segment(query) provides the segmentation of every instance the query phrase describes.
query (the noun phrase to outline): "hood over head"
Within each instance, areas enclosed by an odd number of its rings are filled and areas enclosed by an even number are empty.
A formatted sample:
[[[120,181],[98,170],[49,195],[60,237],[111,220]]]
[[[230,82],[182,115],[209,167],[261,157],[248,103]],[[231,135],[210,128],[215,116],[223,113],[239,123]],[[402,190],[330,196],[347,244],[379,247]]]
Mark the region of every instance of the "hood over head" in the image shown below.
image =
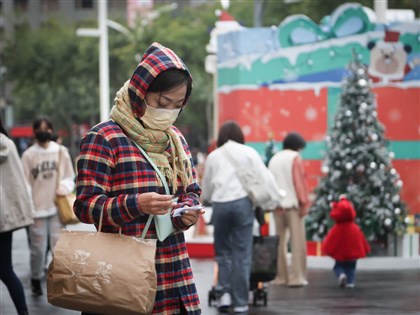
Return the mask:
[[[333,202],[332,205],[332,209],[330,213],[331,218],[336,222],[338,223],[347,222],[351,222],[355,220],[356,216],[356,212],[352,204],[349,200],[344,197],[343,197],[337,202]]]
[[[128,88],[130,101],[134,114],[139,118],[143,116],[145,112],[145,105],[143,101],[149,87],[155,78],[164,71],[171,69],[179,69],[185,71],[192,80],[192,77],[188,69],[181,59],[170,49],[156,42],[154,42],[146,51],[130,80]]]

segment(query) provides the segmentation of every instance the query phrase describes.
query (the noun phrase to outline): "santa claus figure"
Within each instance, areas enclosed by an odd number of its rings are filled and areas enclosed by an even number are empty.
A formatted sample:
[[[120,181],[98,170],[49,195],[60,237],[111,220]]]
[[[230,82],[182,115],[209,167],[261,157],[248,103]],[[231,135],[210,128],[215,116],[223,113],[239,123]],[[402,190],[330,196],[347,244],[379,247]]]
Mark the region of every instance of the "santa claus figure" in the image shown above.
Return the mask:
[[[399,32],[391,31],[386,31],[384,40],[369,43],[367,47],[371,50],[370,57],[370,64],[368,70],[368,72],[374,82],[379,82],[402,81],[405,76],[414,66],[414,64],[408,64],[408,55],[411,51],[411,46],[407,45],[403,45],[403,43],[399,42]]]

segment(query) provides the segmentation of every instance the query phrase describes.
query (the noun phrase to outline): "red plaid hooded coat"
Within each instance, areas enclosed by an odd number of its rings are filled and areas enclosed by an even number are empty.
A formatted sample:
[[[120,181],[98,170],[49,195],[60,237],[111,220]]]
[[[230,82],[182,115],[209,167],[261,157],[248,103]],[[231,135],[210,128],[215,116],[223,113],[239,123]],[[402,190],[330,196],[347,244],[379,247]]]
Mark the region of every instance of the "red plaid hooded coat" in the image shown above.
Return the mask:
[[[82,138],[80,148],[80,155],[77,165],[78,172],[76,184],[77,188],[77,198],[73,208],[81,222],[98,225],[101,210],[104,214],[102,232],[117,233],[122,226],[122,233],[127,235],[140,236],[147,221],[149,215],[142,212],[137,203],[138,194],[149,192],[155,192],[165,194],[164,188],[158,186],[155,172],[153,168],[139,150],[126,135],[121,127],[113,121],[109,120],[95,126]],[[188,314],[201,314],[198,295],[193,280],[193,276],[183,233],[188,227],[184,225],[180,217],[176,217],[171,219],[176,229],[175,233],[162,242],[157,241],[156,262],[156,268],[158,281],[157,290],[153,314],[179,314],[181,308],[185,308]],[[181,60],[170,50],[155,42],[148,48],[130,81],[129,93],[131,105],[137,117],[144,115],[143,100],[148,87],[156,76],[163,71],[172,68],[178,68],[189,72]],[[194,182],[187,187],[182,187],[182,183],[178,179],[178,189],[176,195],[178,199],[178,206],[198,204],[201,190],[196,181],[196,174],[193,168]],[[183,136],[177,129],[173,127],[180,137],[186,154],[191,158],[190,150]],[[152,219],[146,238],[156,238],[156,230]],[[170,153],[171,147],[166,149]]]

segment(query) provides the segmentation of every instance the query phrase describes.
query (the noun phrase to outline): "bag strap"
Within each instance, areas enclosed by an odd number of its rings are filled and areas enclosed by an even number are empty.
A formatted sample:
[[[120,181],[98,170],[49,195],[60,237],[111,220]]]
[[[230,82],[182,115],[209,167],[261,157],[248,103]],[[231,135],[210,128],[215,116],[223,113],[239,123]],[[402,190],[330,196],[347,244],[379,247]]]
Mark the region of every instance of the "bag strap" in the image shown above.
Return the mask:
[[[101,232],[102,227],[103,215],[103,211],[102,209],[100,216],[99,224],[98,229],[99,232]],[[122,234],[122,227],[119,227],[119,234]],[[147,233],[147,230],[146,231]]]
[[[239,181],[244,189],[246,190],[244,179],[241,176],[239,171],[240,169],[237,162],[235,161],[233,157],[225,145],[221,147],[222,152],[227,159],[228,161],[233,167],[239,180]]]
[[[60,178],[60,166],[62,158],[62,149],[60,145],[59,144],[59,149],[57,165],[57,173],[56,186],[56,190],[59,186]]]
[[[249,194],[246,188],[246,183],[241,175],[240,169],[238,165],[240,164],[236,162],[232,155],[229,151],[226,146],[222,146],[221,148],[223,155],[227,158],[228,162],[232,165],[235,171],[240,183],[247,193],[248,197],[249,195]]]
[[[170,195],[170,191],[166,180],[156,165],[143,148],[137,144],[133,139],[132,141],[137,147],[139,149],[146,159],[152,166],[158,175],[164,187],[166,194]],[[149,217],[143,232],[141,236],[141,239],[145,237],[154,215],[149,215]]]
[[[170,194],[170,191],[167,182],[165,178],[160,171],[156,165],[143,148],[139,146],[136,142],[133,141],[136,146],[137,146],[149,163],[150,163],[157,173],[164,186],[166,194]]]
[[[229,151],[226,146],[224,146],[220,149],[222,149],[222,152],[229,162],[233,167],[238,175],[239,178],[239,171],[240,169],[237,162],[233,157]],[[240,177],[241,182],[242,184],[242,180]]]

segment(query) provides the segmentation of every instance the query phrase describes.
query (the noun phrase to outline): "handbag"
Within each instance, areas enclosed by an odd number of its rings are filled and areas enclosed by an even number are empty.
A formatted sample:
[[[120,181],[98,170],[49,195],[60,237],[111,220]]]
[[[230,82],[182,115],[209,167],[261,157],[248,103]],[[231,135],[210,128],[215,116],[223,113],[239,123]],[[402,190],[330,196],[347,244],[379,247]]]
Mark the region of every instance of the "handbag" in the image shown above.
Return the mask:
[[[55,200],[54,200],[57,207],[57,210],[60,221],[63,225],[67,225],[80,223],[80,222],[74,212],[73,207],[74,202],[76,199],[75,193],[71,193],[63,196],[56,195]],[[62,153],[62,149],[60,148],[58,161],[57,172],[58,170],[56,187],[58,188],[60,177],[60,165]]]
[[[156,230],[157,238],[162,242],[170,235],[175,231],[172,223],[170,210],[166,214],[162,215],[154,215],[154,219]],[[146,159],[151,165],[155,170],[163,184],[166,194],[170,195],[170,191],[167,182],[165,178],[160,171],[153,161],[148,155],[143,148],[138,145],[134,140],[133,142],[138,148],[142,153]]]
[[[76,197],[74,193],[70,193],[70,194],[63,196],[58,196],[58,194],[55,198],[55,203],[57,207],[59,217],[60,221],[63,225],[76,224],[80,222],[76,216],[74,212],[73,207],[74,202],[76,199]]]
[[[229,162],[233,167],[243,187],[247,193],[253,204],[254,208],[260,208],[264,210],[273,210],[280,206],[280,201],[283,196],[284,192],[279,189],[272,173],[262,163],[262,167],[258,167],[258,165],[243,165],[234,159],[226,146],[222,146],[221,150]]]
[[[251,268],[251,274],[250,279],[251,283],[257,284],[259,281],[266,282],[273,280],[277,274],[277,255],[278,251],[279,235],[273,236],[253,236],[253,252]]]
[[[48,302],[56,306],[89,313],[105,315],[140,315],[151,314],[154,304],[157,287],[157,278],[155,264],[156,240],[144,238],[150,225],[152,217],[149,218],[140,238],[121,234],[121,228],[118,234],[101,232],[103,212],[100,217],[98,232],[84,231],[73,231],[63,230],[53,251],[53,258],[48,270],[47,284]]]

